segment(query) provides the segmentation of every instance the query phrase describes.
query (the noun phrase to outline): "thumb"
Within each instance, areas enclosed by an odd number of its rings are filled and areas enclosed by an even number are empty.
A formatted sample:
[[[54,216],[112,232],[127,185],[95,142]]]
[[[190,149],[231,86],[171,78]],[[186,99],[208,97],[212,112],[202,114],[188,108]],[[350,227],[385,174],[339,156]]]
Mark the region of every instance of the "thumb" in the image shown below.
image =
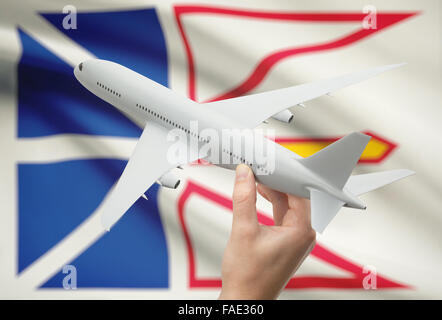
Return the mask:
[[[248,225],[250,226],[257,225],[256,202],[256,188],[255,179],[252,170],[247,165],[241,164],[237,166],[236,172],[236,176],[233,194],[233,225]]]

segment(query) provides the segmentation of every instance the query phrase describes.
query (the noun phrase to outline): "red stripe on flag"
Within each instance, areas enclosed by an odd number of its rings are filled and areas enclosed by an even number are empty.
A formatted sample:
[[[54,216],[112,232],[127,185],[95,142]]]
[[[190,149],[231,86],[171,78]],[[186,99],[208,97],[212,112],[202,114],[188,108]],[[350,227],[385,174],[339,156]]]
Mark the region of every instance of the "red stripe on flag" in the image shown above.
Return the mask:
[[[270,20],[332,22],[340,23],[353,22],[361,22],[361,29],[343,37],[327,42],[320,44],[290,48],[279,51],[269,55],[261,60],[249,76],[249,77],[236,87],[231,89],[224,93],[208,100],[213,101],[231,98],[243,95],[252,90],[261,83],[273,66],[284,59],[301,54],[325,51],[344,47],[354,43],[414,15],[418,14],[418,12],[384,13],[377,13],[377,29],[366,29],[362,28],[362,22],[366,14],[360,13],[315,13],[311,12],[295,13],[246,10],[205,6],[198,6],[176,5],[174,8],[176,21],[184,44],[188,62],[188,96],[193,100],[197,101],[197,91],[195,77],[195,67],[193,54],[190,46],[189,41],[182,23],[182,16],[186,14],[195,14],[226,15]]]
[[[349,272],[352,276],[346,277],[306,276],[294,276],[287,284],[286,289],[328,288],[343,289],[363,289],[363,280],[366,275],[361,266],[337,254],[326,248],[323,244],[317,243],[311,254],[311,255],[320,260],[339,269]],[[218,193],[189,180],[177,203],[178,209],[179,222],[184,234],[185,242],[188,254],[188,268],[189,288],[217,288],[222,286],[222,281],[218,278],[201,278],[197,276],[197,271],[194,252],[189,232],[185,220],[185,207],[186,203],[192,196],[197,195],[212,201],[222,207],[231,211],[233,207],[232,200]],[[410,286],[391,280],[377,274],[377,289],[394,288],[411,289]],[[259,222],[265,225],[273,225],[273,219],[258,211],[258,218]]]

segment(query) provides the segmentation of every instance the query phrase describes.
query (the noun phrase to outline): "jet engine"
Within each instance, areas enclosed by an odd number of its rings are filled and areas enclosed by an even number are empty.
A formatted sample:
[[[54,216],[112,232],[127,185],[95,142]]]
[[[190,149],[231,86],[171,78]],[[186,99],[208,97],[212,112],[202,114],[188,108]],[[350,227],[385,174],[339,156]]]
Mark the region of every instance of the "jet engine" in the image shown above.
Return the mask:
[[[284,122],[289,123],[292,121],[294,116],[292,112],[287,109],[286,109],[272,116],[272,118],[276,119],[276,120]]]
[[[158,183],[162,186],[167,188],[176,189],[180,183],[180,179],[172,172],[169,172],[163,175],[158,179]]]

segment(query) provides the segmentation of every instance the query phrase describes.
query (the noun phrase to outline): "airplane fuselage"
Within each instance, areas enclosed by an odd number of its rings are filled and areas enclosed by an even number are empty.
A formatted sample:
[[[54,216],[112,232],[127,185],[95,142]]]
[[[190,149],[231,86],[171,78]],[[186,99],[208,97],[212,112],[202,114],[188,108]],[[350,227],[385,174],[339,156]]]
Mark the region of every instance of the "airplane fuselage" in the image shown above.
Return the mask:
[[[218,137],[223,137],[223,130],[239,129],[244,128],[241,123],[241,119],[231,119],[218,112],[184,97],[161,85],[121,65],[108,61],[93,59],[84,62],[75,68],[74,73],[82,85],[97,96],[120,110],[142,127],[149,121],[162,126],[168,130],[180,129],[191,139],[197,140],[200,147],[208,142],[207,137],[200,134],[205,128],[217,133]],[[262,135],[255,135],[254,138],[262,139],[263,150],[274,149],[274,162],[271,167],[265,164],[257,163],[255,156],[250,157],[243,147],[238,150],[219,143],[218,158],[209,160],[215,165],[229,169],[234,169],[238,163],[244,163],[250,166],[254,172],[257,181],[279,191],[300,196],[306,198],[310,197],[310,189],[320,190],[344,202],[346,206],[363,209],[365,207],[358,198],[350,194],[346,189],[340,190],[329,183],[304,166],[300,161],[301,157]],[[238,138],[245,144],[241,131],[237,131]],[[191,123],[196,121],[198,127],[196,131]],[[230,161],[226,163],[226,156]]]

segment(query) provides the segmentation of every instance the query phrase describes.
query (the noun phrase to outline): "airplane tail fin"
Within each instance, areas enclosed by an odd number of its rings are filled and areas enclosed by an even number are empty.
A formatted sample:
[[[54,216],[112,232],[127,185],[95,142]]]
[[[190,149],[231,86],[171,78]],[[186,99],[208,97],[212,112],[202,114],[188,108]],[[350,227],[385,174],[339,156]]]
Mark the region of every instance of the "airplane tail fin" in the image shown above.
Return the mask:
[[[379,188],[414,174],[415,172],[405,169],[400,169],[394,170],[373,173],[350,176],[344,187],[353,195],[358,196],[368,192]],[[345,203],[342,201],[328,194],[315,189],[310,189],[311,211],[311,221],[313,229],[320,233],[322,233],[326,227],[336,215],[339,210]]]
[[[354,132],[344,137],[316,153],[309,157],[300,160],[302,164],[317,174],[333,186],[339,189],[343,189],[353,169],[356,165],[362,153],[371,137],[362,133]],[[314,189],[310,189],[311,211],[311,219],[312,227],[318,232],[322,233],[325,228],[330,222],[345,203],[342,201],[324,192]]]
[[[405,169],[388,171],[361,175],[350,176],[368,142],[370,137],[361,133],[356,132],[348,135],[325,148],[309,157],[300,160],[304,165],[336,188],[348,190],[351,195],[357,196],[378,188],[413,174],[414,172]],[[330,222],[345,203],[341,200],[334,197],[322,191],[310,189],[311,211],[311,218],[312,226],[316,231],[321,233]]]
[[[316,153],[309,157],[300,160],[303,165],[310,169],[331,184],[339,189],[342,189],[347,181],[353,169],[356,165],[364,149],[371,137],[367,135],[358,132],[354,132],[344,137]]]

